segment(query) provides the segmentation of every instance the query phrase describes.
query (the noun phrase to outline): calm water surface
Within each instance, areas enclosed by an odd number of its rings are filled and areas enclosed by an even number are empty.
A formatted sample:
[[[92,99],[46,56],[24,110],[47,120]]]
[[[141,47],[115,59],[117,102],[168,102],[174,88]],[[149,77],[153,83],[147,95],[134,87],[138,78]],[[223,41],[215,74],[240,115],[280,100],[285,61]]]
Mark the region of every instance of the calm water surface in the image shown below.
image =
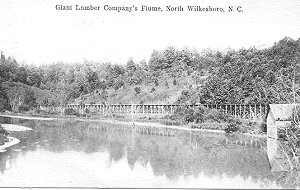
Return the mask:
[[[236,188],[295,188],[299,187],[299,173],[272,172],[267,157],[266,140],[247,137],[229,136],[217,134],[172,130],[165,131],[164,136],[152,128],[140,128],[92,122],[52,121],[46,121],[15,119],[1,117],[0,122],[17,124],[32,128],[32,131],[20,132],[10,132],[11,135],[21,140],[19,144],[8,148],[6,152],[0,154],[0,187],[160,187],[164,188],[171,187]]]

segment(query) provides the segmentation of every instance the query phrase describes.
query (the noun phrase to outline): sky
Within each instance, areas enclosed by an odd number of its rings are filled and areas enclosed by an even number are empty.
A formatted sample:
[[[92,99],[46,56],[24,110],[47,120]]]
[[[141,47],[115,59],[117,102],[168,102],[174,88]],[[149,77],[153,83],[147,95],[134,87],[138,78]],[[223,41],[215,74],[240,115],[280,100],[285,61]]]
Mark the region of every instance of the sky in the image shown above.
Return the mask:
[[[179,0],[59,0],[0,0],[0,50],[6,55],[15,57],[18,62],[39,65],[58,62],[62,62],[105,61],[124,64],[131,57],[137,62],[143,59],[148,60],[154,49],[162,50],[171,45],[179,48],[188,47],[200,51],[207,48],[217,50],[246,48],[256,46],[261,48],[270,46],[286,36],[296,39],[300,38],[300,0],[189,0],[185,1]],[[116,6],[135,6],[139,8],[142,5],[162,7],[163,12],[124,12],[106,11],[102,10],[103,5]],[[55,5],[72,5],[74,10],[76,4],[86,6],[93,5],[101,7],[101,11],[60,11],[55,9]],[[223,7],[226,12],[188,12],[186,7],[195,5],[203,7]],[[186,10],[183,12],[169,12],[164,10],[167,5],[174,6],[181,6]],[[244,12],[227,12],[229,6],[241,6]]]

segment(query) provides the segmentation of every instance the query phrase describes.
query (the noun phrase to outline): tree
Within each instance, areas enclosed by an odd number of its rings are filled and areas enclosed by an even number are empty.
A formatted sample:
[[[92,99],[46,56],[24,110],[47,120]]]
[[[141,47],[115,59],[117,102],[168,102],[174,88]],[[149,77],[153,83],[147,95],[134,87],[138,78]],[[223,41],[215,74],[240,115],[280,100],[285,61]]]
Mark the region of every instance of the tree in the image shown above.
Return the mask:
[[[149,67],[144,59],[141,61],[140,62],[140,66],[144,71],[148,71]]]
[[[123,77],[119,77],[115,79],[113,85],[114,89],[117,90],[121,88],[125,85]]]
[[[112,87],[116,88],[116,87],[118,88],[124,85],[124,82],[121,86],[120,80],[122,79],[123,81],[123,77],[125,73],[125,69],[121,66],[117,65],[113,65],[107,69],[107,74],[106,72],[105,78],[107,82],[108,87]]]
[[[20,111],[27,111],[37,106],[36,100],[36,96],[31,88],[25,85],[20,83],[12,84],[6,83],[7,93],[7,94],[9,98],[10,105],[13,111],[19,112]]]
[[[170,46],[166,48],[163,53],[164,58],[164,62],[162,66],[163,69],[167,69],[172,67],[176,61],[177,57],[177,51],[174,47]]]
[[[33,69],[29,71],[27,75],[27,80],[26,80],[28,85],[32,86],[36,85],[34,86],[39,87],[41,83],[41,77],[39,73],[34,69]]]
[[[2,82],[0,82],[0,111],[8,110],[10,109],[9,100],[6,93],[3,88],[2,86]]]
[[[126,64],[126,71],[131,77],[132,75],[136,69],[137,66],[136,65],[134,62],[132,57],[130,57]]]
[[[156,50],[153,50],[153,51],[149,60],[149,68],[154,74],[154,75],[158,76],[160,71],[164,69],[164,64],[163,64],[165,60],[164,61],[164,57],[162,53]]]

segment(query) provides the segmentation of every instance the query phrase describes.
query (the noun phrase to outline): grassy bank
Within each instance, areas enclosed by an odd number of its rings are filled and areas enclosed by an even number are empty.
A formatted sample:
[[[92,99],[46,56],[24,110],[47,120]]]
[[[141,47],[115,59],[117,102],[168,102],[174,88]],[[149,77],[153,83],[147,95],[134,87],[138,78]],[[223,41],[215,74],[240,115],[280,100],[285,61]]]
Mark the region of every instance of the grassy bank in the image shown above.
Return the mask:
[[[266,124],[243,119],[234,118],[233,116],[225,114],[217,110],[212,109],[208,109],[204,107],[191,108],[187,107],[183,107],[179,109],[173,114],[161,116],[162,115],[153,115],[133,114],[135,115],[127,114],[114,114],[102,115],[96,112],[90,112],[89,110],[85,110],[85,112],[80,114],[75,110],[71,108],[66,109],[63,113],[56,112],[50,111],[45,111],[37,109],[25,112],[21,115],[29,116],[48,117],[73,118],[106,119],[104,120],[111,119],[121,121],[130,121],[150,123],[152,122],[170,126],[179,126],[187,128],[198,129],[220,130],[229,133],[240,133],[261,134],[265,134],[266,130]]]

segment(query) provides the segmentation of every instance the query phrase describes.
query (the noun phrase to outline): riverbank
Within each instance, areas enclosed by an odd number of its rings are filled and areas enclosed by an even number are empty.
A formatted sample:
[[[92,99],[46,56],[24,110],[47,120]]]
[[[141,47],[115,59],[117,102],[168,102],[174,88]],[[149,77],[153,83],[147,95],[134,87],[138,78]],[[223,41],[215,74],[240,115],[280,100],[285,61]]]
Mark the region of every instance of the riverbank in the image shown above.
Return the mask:
[[[14,137],[12,137],[8,136],[7,139],[7,140],[4,144],[0,145],[0,153],[3,152],[7,151],[5,149],[14,145],[18,144],[20,141],[20,140]]]
[[[192,108],[187,106],[178,108],[173,114],[137,114],[139,113],[131,114],[120,114],[114,113],[100,114],[99,112],[93,111],[87,109],[79,112],[79,111],[72,108],[68,108],[62,111],[56,111],[38,108],[19,114],[8,112],[4,115],[17,115],[25,118],[29,116],[35,119],[51,120],[64,118],[78,120],[94,120],[98,121],[109,120],[113,120],[132,123],[133,122],[140,122],[149,126],[149,124],[158,126],[169,127],[167,126],[178,127],[190,130],[191,129],[199,129],[199,131],[205,130],[214,131],[225,131],[226,133],[251,134],[258,136],[266,136],[266,123],[260,120],[255,121],[245,118],[236,117],[216,109],[210,109],[203,107]]]
[[[144,117],[144,119],[138,119],[136,118],[129,120],[129,118],[118,119],[114,118],[102,117],[103,118],[87,117],[64,116],[48,117],[47,118],[40,116],[40,117],[22,114],[14,114],[0,113],[0,116],[7,117],[24,119],[43,120],[49,120],[47,121],[56,120],[68,120],[73,119],[71,120],[81,121],[86,122],[84,121],[95,122],[103,122],[113,124],[117,124],[131,126],[140,126],[155,127],[166,128],[183,130],[190,131],[208,132],[213,133],[227,133],[223,130],[219,130],[218,127],[211,127],[215,129],[210,129],[204,127],[210,125],[215,125],[218,123],[203,123],[203,127],[201,128],[192,128],[193,124],[183,125],[168,125],[157,122],[156,122],[155,118],[150,121],[146,121]],[[240,134],[260,138],[265,138],[268,137],[264,134],[253,134],[246,132],[244,133],[237,133]],[[218,125],[223,125],[219,123]]]
[[[31,128],[23,126],[12,124],[0,124],[0,142],[1,140],[0,147],[0,152],[4,152],[6,151],[5,149],[19,143],[20,141],[20,140],[14,137],[10,136],[9,135],[8,131],[16,131],[18,132],[23,131],[32,130]]]

